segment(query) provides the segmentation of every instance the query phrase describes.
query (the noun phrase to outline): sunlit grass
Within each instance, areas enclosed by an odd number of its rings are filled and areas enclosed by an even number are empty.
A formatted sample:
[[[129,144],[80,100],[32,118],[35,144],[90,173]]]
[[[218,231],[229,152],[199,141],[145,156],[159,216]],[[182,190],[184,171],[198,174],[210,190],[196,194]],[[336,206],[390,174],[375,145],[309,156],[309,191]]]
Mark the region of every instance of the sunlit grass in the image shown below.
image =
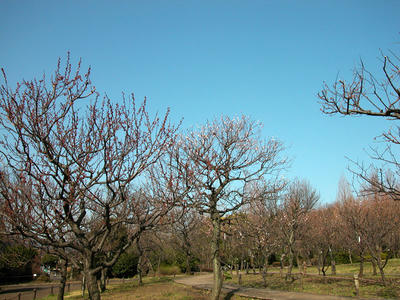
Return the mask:
[[[205,300],[210,298],[210,293],[209,291],[194,289],[190,287],[174,283],[173,280],[174,276],[165,276],[161,277],[143,277],[143,286],[139,286],[137,280],[130,280],[123,283],[109,285],[106,292],[101,295],[101,298],[105,300],[170,300],[168,299],[177,300]],[[85,298],[83,298],[80,291],[73,291],[65,296],[64,298],[69,300],[88,299],[87,293],[86,291]],[[247,298],[237,296],[233,296],[228,299],[237,300],[246,300]],[[56,300],[58,296],[49,296],[47,297],[40,300]]]
[[[300,276],[296,274],[294,282],[285,280],[285,271],[282,279],[279,273],[280,268],[270,268],[267,278],[267,287],[271,289],[298,292],[304,292],[316,294],[331,295],[353,297],[355,296],[355,288],[353,278],[353,274],[358,274],[359,268],[359,264],[347,264],[345,265],[337,265],[337,275],[334,277],[344,277],[349,279],[343,280],[339,280],[332,278],[329,271],[325,278],[321,276],[310,276],[304,277],[302,281]],[[385,288],[380,283],[375,284],[360,282],[360,296],[366,298],[373,298],[380,297],[393,299],[400,297],[400,292],[398,287],[400,283],[400,276],[387,276],[387,278],[392,278],[392,281],[397,280]],[[242,274],[242,285],[252,287],[263,288],[263,280],[261,274]],[[400,275],[400,259],[391,259],[385,269],[385,274]],[[365,263],[364,268],[364,278],[369,278],[380,282],[380,275],[372,276],[372,268],[371,263]],[[306,270],[308,274],[315,274],[319,271],[314,267],[310,267]],[[226,282],[238,283],[238,278],[235,272],[233,278]],[[292,273],[298,273],[298,269],[296,267]]]
[[[343,274],[358,274],[359,268],[359,263],[354,263],[352,264],[344,264],[336,265],[336,271],[338,275]],[[390,259],[387,265],[384,270],[385,274],[391,274],[400,275],[400,257],[395,259]],[[371,262],[364,262],[364,276],[372,276],[373,268]],[[318,269],[314,266],[312,267],[308,267],[307,270],[308,273],[318,273]],[[280,272],[280,267],[271,267],[268,271],[276,272]],[[297,267],[293,267],[293,272],[299,272],[299,269]],[[328,275],[332,273],[330,267],[327,272]],[[377,270],[378,274],[379,272],[378,268]]]

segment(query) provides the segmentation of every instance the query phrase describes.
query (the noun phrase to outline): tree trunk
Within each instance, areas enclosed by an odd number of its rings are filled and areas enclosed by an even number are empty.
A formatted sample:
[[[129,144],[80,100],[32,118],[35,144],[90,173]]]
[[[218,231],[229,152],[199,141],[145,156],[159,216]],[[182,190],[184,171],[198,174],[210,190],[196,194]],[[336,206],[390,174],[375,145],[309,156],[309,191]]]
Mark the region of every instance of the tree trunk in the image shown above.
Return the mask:
[[[57,298],[57,300],[62,300],[64,299],[65,287],[67,279],[67,267],[68,261],[63,259],[61,261],[61,277],[60,281],[59,290]]]
[[[139,286],[143,285],[142,274],[142,254],[139,254],[138,262],[137,266],[138,280],[138,284]]]
[[[211,299],[214,300],[218,300],[221,292],[223,278],[222,277],[221,269],[220,254],[220,217],[218,212],[215,208],[211,213],[211,217],[213,229],[211,245],[213,264],[213,285]]]
[[[360,255],[360,259],[359,272],[358,277],[361,278],[363,277],[364,265],[364,256],[362,255]]]
[[[350,264],[353,264],[352,258],[352,254],[350,249],[348,249],[349,260]]]
[[[287,274],[286,275],[286,280],[292,280],[292,275],[293,263],[294,257],[293,253],[293,249],[289,246],[288,261],[289,265],[288,266]]]
[[[297,266],[299,270],[300,273],[301,265],[301,264],[299,256],[298,251],[296,251],[295,255]]]
[[[86,276],[84,272],[82,272],[82,278],[81,293],[83,298],[84,298],[86,285]]]
[[[186,274],[190,274],[190,257],[188,253],[186,256]]]
[[[283,264],[284,256],[286,255],[282,254],[280,258],[280,275],[281,279],[283,276],[283,272],[284,262]]]
[[[102,268],[99,283],[101,293],[105,292],[106,290],[106,286],[107,276],[108,268]]]
[[[329,247],[329,252],[331,263],[331,273],[332,275],[336,275],[336,265],[335,258],[332,251],[331,247]]]
[[[160,276],[160,270],[161,260],[161,256],[158,257],[157,270],[157,276]],[[200,266],[200,273],[201,271],[201,264]]]
[[[97,278],[96,274],[91,273],[93,272],[88,271],[87,273],[86,271],[86,276],[87,286],[89,297],[90,300],[100,300],[100,293],[99,288],[97,282]]]
[[[387,286],[384,272],[384,268],[379,267],[381,277],[383,285],[386,286]]]
[[[375,260],[376,258],[376,263],[380,272],[381,277],[383,285],[386,286],[386,283],[384,271],[385,264],[382,263],[381,256],[382,252],[380,247],[376,246],[377,250]],[[374,259],[374,257],[371,258]]]
[[[140,238],[137,239],[137,244],[136,244],[139,255],[137,266],[138,280],[138,284],[139,286],[143,285],[142,275],[143,271],[142,268],[143,252],[142,247],[140,245]]]
[[[268,263],[268,259],[267,259],[262,269],[262,272],[261,272],[263,280],[263,285],[265,289],[267,286],[267,273]]]
[[[372,266],[373,270],[373,274],[371,275],[376,276],[377,275],[376,264],[375,260],[373,259],[371,259]]]
[[[322,259],[322,255],[323,255],[321,250],[318,249],[318,256],[317,263],[318,275],[321,275],[321,271]]]

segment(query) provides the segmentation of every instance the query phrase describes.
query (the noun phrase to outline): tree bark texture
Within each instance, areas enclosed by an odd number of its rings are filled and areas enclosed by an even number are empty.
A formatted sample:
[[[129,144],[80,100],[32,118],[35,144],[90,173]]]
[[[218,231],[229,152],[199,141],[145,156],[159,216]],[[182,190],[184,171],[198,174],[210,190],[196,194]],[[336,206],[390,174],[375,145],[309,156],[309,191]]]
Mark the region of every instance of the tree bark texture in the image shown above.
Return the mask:
[[[211,300],[218,300],[221,292],[223,278],[222,277],[220,257],[220,221],[221,223],[220,217],[218,211],[214,210],[216,211],[211,212],[211,215],[213,230],[211,245],[212,252],[213,266],[213,275],[214,273],[213,282],[213,286]]]

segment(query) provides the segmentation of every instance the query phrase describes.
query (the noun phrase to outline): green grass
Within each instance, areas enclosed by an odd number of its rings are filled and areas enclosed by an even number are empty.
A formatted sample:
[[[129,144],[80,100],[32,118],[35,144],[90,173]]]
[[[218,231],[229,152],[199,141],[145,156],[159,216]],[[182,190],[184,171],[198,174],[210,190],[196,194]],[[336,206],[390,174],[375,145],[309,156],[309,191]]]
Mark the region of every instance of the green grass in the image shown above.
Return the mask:
[[[339,277],[350,278],[346,280],[337,280],[331,277],[329,269],[326,277],[318,276],[308,276],[304,278],[302,283],[299,275],[295,275],[296,279],[293,282],[287,281],[278,274],[271,274],[273,271],[279,273],[280,268],[270,268],[267,278],[267,282],[268,288],[272,289],[297,292],[306,292],[316,294],[331,295],[353,297],[355,296],[355,289],[353,279],[353,274],[358,274],[359,268],[359,264],[349,264],[345,265],[337,265],[337,274],[333,277]],[[389,286],[385,287],[380,284],[373,284],[360,282],[360,296],[366,298],[375,298],[379,297],[392,299],[400,297],[400,292],[398,286],[400,286],[400,276],[386,276],[393,282]],[[252,287],[263,288],[263,282],[261,274],[242,274],[242,285]],[[400,275],[400,259],[391,259],[385,269],[386,274]],[[372,276],[372,267],[371,263],[364,263],[364,278],[380,281],[379,270],[377,276]],[[318,274],[318,269],[314,267],[310,267],[306,270],[308,274]],[[238,283],[238,279],[235,272],[233,278],[225,280],[228,282]],[[293,273],[298,273],[298,269],[294,268]],[[285,276],[286,268],[283,272]]]
[[[359,268],[359,263],[354,263],[352,264],[346,264],[336,265],[336,270],[338,275],[343,274],[358,274]],[[395,259],[390,259],[387,265],[384,270],[385,274],[391,274],[400,275],[400,259],[399,258]],[[364,262],[364,275],[368,276],[368,277],[372,276],[373,269],[371,262]],[[315,266],[307,268],[307,273],[318,273],[318,269]],[[280,268],[278,267],[269,267],[269,271],[275,272],[279,272]],[[294,274],[300,271],[296,266],[293,270]],[[331,270],[329,267],[327,274],[331,274]],[[379,272],[378,268],[377,270],[378,274]]]
[[[173,280],[173,276],[164,276],[160,277],[144,277],[143,280],[144,284],[139,287],[136,280],[132,281],[128,281],[122,284],[109,285],[107,291],[101,295],[101,298],[105,300],[186,300],[205,300],[210,298],[210,293],[209,291],[194,289],[190,287],[174,283]],[[87,292],[85,298],[82,298],[81,291],[74,291],[63,297],[67,300],[87,299]],[[249,298],[234,296],[228,298],[232,300],[245,300]],[[40,300],[56,300],[57,296],[49,296]]]

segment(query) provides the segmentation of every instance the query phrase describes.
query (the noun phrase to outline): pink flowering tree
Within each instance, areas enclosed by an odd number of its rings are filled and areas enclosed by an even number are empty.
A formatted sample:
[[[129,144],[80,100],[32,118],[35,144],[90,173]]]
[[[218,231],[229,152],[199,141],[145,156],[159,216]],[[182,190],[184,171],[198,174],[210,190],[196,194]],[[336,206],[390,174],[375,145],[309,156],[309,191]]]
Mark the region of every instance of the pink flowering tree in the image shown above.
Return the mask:
[[[314,207],[319,200],[319,195],[315,189],[311,186],[309,182],[296,179],[289,186],[286,194],[284,195],[279,214],[279,225],[283,242],[285,246],[289,264],[286,279],[289,280],[293,280],[292,275],[292,271],[294,259],[296,243],[300,238],[303,232],[305,223],[307,223],[309,217],[309,213]]]
[[[39,80],[24,80],[12,88],[3,70],[3,82],[0,88],[0,130],[2,135],[0,144],[1,170],[0,192],[4,206],[2,213],[10,232],[20,234],[43,246],[56,249],[58,253],[74,253],[79,255],[70,255],[68,259],[82,268],[86,278],[90,299],[100,299],[96,277],[102,268],[112,266],[120,255],[151,222],[159,219],[148,216],[136,217],[135,213],[142,213],[145,208],[137,209],[146,201],[158,216],[167,213],[170,202],[159,205],[152,205],[157,199],[151,198],[143,200],[130,191],[137,177],[141,176],[151,165],[155,164],[174,143],[176,128],[168,123],[168,112],[163,116],[150,117],[146,107],[146,100],[138,106],[132,94],[116,104],[107,97],[101,100],[90,80],[90,69],[83,75],[80,62],[73,69],[69,55],[63,67],[60,60],[54,73],[49,79],[44,76]],[[100,263],[95,261],[95,256],[103,250],[114,228],[124,223],[129,225],[129,237],[112,255]]]
[[[186,205],[196,209],[199,213],[208,215],[212,225],[212,238],[211,244],[214,278],[212,299],[219,299],[222,283],[220,254],[221,234],[221,224],[224,217],[236,211],[255,196],[249,193],[251,184],[256,181],[263,180],[270,183],[271,188],[275,187],[275,183],[279,178],[279,173],[287,164],[287,160],[282,157],[283,147],[282,143],[274,139],[264,140],[260,134],[260,124],[251,120],[247,117],[243,116],[235,118],[221,117],[209,122],[195,130],[188,132],[180,138],[170,156],[168,163],[170,167],[170,186],[174,188],[178,185],[172,182],[179,182],[182,191],[181,196]]]

